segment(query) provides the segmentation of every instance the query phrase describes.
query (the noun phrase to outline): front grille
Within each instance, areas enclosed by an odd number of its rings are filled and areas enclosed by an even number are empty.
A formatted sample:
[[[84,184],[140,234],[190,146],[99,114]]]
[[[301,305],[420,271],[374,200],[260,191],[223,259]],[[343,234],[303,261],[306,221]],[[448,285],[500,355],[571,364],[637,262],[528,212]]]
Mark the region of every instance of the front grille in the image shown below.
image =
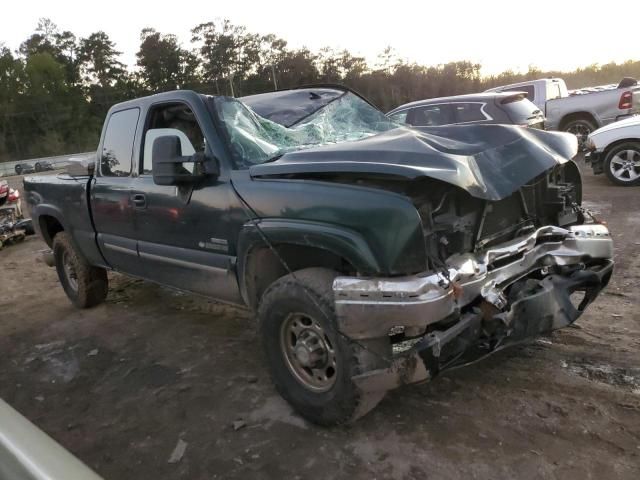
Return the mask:
[[[478,231],[476,248],[480,249],[512,239],[517,235],[523,233],[523,230],[532,229],[534,225],[529,218],[523,196],[518,192],[498,202],[487,202],[483,214]]]

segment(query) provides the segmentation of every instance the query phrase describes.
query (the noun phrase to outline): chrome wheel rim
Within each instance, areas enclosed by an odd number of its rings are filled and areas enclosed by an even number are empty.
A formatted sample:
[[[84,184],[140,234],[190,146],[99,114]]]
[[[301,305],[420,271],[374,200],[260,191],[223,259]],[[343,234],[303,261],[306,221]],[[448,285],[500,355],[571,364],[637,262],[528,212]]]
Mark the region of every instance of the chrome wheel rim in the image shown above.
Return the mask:
[[[74,291],[78,291],[78,284],[77,273],[75,268],[71,260],[71,258],[68,252],[64,252],[62,259],[63,268],[69,285]]]
[[[583,123],[575,123],[570,126],[566,131],[573,134],[577,137],[579,146],[580,148],[584,148],[588,136],[592,131],[590,127]]]
[[[299,383],[309,390],[316,392],[326,392],[332,388],[336,380],[338,368],[334,347],[321,325],[314,319],[306,314],[298,313],[290,313],[282,323],[280,331],[280,346],[287,367]]]
[[[617,179],[623,182],[632,182],[640,178],[640,152],[632,149],[627,149],[619,152],[614,155],[609,163],[609,168],[612,175]]]

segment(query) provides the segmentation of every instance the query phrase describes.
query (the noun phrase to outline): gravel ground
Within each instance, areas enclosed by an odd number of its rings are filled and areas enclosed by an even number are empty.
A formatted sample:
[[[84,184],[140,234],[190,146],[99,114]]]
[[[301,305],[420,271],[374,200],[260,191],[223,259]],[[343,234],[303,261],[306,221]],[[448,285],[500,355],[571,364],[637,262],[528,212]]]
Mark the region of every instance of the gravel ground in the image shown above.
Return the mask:
[[[611,284],[576,325],[524,346],[505,351],[477,364],[445,374],[433,382],[392,391],[376,410],[349,428],[321,429],[300,419],[272,389],[265,366],[251,313],[114,274],[110,277],[112,287],[106,303],[88,311],[76,311],[67,300],[53,271],[35,260],[45,243],[34,237],[0,251],[0,396],[107,479],[323,478],[424,478],[441,479],[477,478],[640,479],[640,320],[638,291],[640,271],[640,188],[613,187],[603,178],[585,174],[585,203],[607,220],[615,238],[617,266]],[[179,443],[185,452],[170,460],[171,454]]]

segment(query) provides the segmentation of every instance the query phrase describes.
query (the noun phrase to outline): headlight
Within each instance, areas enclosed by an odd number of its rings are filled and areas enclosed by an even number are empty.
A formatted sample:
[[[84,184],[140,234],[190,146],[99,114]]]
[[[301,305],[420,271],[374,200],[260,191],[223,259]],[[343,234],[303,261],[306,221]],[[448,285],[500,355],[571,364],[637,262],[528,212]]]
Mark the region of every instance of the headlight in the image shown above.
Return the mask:
[[[596,146],[591,137],[588,137],[585,143],[585,146],[586,150],[591,151],[592,151],[596,150]]]

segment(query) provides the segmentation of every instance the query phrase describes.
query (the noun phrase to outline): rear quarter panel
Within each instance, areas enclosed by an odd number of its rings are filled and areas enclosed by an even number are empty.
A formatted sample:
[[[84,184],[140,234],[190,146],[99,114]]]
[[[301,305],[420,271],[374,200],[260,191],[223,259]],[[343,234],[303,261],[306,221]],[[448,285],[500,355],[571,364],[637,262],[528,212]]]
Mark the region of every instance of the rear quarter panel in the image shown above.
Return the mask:
[[[81,252],[91,264],[104,266],[105,262],[97,247],[94,229],[88,206],[88,195],[91,181],[93,181],[91,177],[72,177],[66,174],[38,176],[31,176],[24,179],[24,188],[27,207],[32,217],[35,229],[50,247],[52,240],[46,229],[46,217],[52,217],[61,224],[65,232],[69,233]]]

